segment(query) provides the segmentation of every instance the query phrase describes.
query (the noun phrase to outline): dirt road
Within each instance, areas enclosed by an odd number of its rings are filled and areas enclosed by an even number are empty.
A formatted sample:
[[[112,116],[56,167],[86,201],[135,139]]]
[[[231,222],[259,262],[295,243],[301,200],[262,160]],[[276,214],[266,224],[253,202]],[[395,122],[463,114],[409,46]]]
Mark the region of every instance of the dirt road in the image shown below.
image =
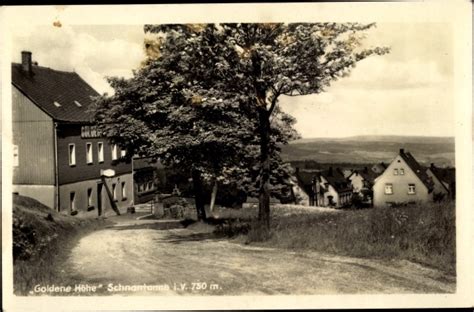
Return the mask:
[[[227,240],[214,238],[210,232],[187,229],[156,230],[154,225],[144,222],[133,224],[124,224],[95,232],[81,239],[79,243],[72,251],[62,270],[80,283],[97,286],[96,293],[110,295],[146,295],[169,294],[237,295],[289,294],[412,293],[443,293],[456,291],[454,277],[448,277],[437,271],[406,261],[379,261],[326,255],[315,252],[294,252],[286,250],[253,247],[243,245]]]

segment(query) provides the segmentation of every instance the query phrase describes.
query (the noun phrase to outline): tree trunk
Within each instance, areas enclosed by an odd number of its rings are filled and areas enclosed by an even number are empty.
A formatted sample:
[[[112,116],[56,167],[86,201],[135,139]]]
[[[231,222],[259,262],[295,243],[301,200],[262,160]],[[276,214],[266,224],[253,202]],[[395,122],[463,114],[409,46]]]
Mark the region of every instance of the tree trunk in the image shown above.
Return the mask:
[[[196,169],[192,169],[193,190],[194,188],[195,202],[196,208],[198,221],[205,221],[206,219],[205,205],[203,195],[203,191],[201,175],[200,171]]]
[[[262,107],[259,111],[259,124],[260,146],[260,156],[261,166],[259,192],[259,211],[258,216],[259,224],[262,236],[262,240],[268,238],[270,227],[270,126],[269,113]]]
[[[211,195],[210,207],[209,211],[210,209],[211,215],[213,212],[215,203],[216,195],[217,195],[218,185],[217,181],[214,181],[214,183]]]

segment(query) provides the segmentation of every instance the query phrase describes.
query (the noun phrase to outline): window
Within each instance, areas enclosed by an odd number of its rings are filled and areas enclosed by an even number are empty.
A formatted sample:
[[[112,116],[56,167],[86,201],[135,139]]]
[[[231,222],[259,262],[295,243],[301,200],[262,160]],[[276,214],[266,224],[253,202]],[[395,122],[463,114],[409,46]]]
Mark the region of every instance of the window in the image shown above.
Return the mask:
[[[86,154],[87,164],[92,164],[93,162],[93,158],[92,143],[86,143]]]
[[[122,200],[126,200],[127,199],[126,188],[126,182],[122,182],[121,184],[122,190]]]
[[[125,157],[126,155],[126,150],[122,149],[121,150],[121,157]]]
[[[400,175],[404,175],[404,170],[402,167],[399,171]]]
[[[112,183],[112,190],[113,200],[116,201],[117,199],[116,186],[115,182],[113,185]]]
[[[393,175],[398,175],[398,169],[394,169],[393,173],[395,174]]]
[[[19,158],[18,149],[18,145],[14,145],[13,148],[13,165],[14,167],[18,167],[19,165]]]
[[[104,162],[104,157],[103,142],[99,142],[97,143],[98,157],[98,162],[100,163]]]
[[[71,192],[70,195],[70,209],[71,211],[75,211],[76,210],[75,199],[75,192]]]
[[[117,151],[117,146],[118,145],[114,144],[111,146],[112,160],[117,160],[118,156]]]
[[[415,188],[415,184],[409,184],[408,187],[408,194],[416,194]]]
[[[75,144],[69,144],[69,165],[72,166],[76,165],[76,158],[75,153],[76,155],[75,148]]]
[[[89,207],[93,206],[92,195],[92,188],[88,188],[87,193],[88,207]]]
[[[393,194],[393,185],[391,183],[387,183],[386,185],[385,183],[385,194]]]

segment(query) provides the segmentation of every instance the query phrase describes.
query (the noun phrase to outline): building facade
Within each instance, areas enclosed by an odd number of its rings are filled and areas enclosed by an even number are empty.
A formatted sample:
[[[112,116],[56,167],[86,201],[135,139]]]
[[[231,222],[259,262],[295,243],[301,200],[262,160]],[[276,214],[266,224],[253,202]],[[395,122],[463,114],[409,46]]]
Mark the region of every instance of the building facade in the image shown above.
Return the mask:
[[[132,163],[126,159],[126,153],[115,144],[111,144],[98,132],[88,108],[93,102],[93,97],[100,95],[75,73],[55,70],[33,64],[30,52],[22,52],[22,64],[12,64],[13,156],[13,191],[21,195],[34,198],[59,212],[75,214],[84,213],[95,215],[111,211],[113,203],[122,211],[133,203],[133,186]],[[103,172],[109,172],[108,177],[104,176]]]
[[[374,206],[391,206],[400,204],[422,202],[428,202],[433,200],[434,186],[432,179],[426,174],[426,169],[421,166],[410,153],[404,151],[404,149],[400,149],[399,153],[382,174],[376,179],[373,187],[374,199]]]

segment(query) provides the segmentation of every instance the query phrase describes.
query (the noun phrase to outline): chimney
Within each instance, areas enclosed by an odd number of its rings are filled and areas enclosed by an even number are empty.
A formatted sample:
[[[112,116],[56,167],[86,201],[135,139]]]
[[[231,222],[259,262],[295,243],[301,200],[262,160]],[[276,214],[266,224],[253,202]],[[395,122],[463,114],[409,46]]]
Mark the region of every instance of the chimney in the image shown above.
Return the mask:
[[[21,52],[22,58],[22,68],[25,72],[30,73],[31,73],[32,69],[32,53],[28,51],[23,51]]]
[[[430,168],[433,168],[431,169],[435,168],[435,164],[433,163],[431,163],[430,166]]]
[[[400,150],[400,154],[404,154],[404,149],[402,147]]]

